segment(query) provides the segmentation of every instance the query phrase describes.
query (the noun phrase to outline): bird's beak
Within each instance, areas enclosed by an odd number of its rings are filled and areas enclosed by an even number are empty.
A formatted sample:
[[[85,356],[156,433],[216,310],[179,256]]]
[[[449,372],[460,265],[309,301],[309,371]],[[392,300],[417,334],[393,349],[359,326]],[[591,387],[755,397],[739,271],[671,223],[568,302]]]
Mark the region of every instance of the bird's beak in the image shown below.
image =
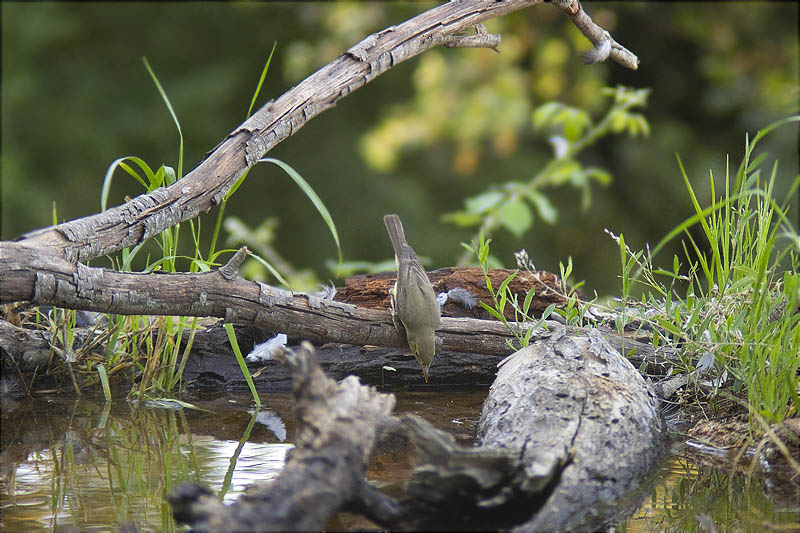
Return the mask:
[[[424,366],[422,367],[424,378],[426,383],[428,383],[429,378],[428,374],[428,370],[430,365],[426,366]]]

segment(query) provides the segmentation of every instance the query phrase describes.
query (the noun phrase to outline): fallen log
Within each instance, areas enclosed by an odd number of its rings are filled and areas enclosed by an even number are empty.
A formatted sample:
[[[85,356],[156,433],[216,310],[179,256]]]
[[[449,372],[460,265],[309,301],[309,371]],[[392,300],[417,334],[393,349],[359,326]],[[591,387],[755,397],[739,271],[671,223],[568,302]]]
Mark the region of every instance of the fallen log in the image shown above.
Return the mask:
[[[494,379],[497,363],[512,351],[505,342],[512,334],[498,321],[462,318],[450,320],[444,317],[442,331],[437,333],[445,345],[453,348],[439,350],[430,370],[431,383],[435,386],[449,385],[466,386],[475,385],[488,386]],[[329,341],[341,337],[332,321],[316,335],[318,360],[326,373],[336,380],[354,374],[367,384],[399,387],[422,385],[422,377],[399,331],[393,326],[387,312],[383,312],[382,327],[397,337],[397,341],[387,341],[388,346],[343,344]],[[235,358],[222,322],[204,321],[203,329],[196,332],[190,354],[183,373],[183,382],[221,390],[244,389],[248,386]],[[0,320],[0,358],[4,368],[12,367],[26,374],[41,373],[61,361],[62,357],[52,357],[51,352],[61,346],[50,331],[22,328]],[[610,343],[633,363],[653,375],[661,375],[680,362],[676,351],[667,347],[659,347],[606,332]],[[259,391],[288,390],[291,386],[291,373],[277,361],[267,360],[248,365]],[[105,337],[109,337],[105,327],[86,326],[74,329],[73,349],[82,357],[87,353],[81,347],[91,347],[94,352],[105,353]],[[274,334],[253,326],[235,326],[238,343],[244,353],[250,352],[255,344],[262,342]],[[564,326],[546,320],[547,329],[534,334],[534,338],[544,338]],[[568,326],[568,335],[585,336],[588,330]],[[290,344],[296,343],[302,336],[290,335]],[[319,324],[319,314],[312,316],[312,324]],[[192,336],[187,332],[182,339],[184,343]],[[379,322],[373,322],[372,329],[377,331]]]
[[[381,526],[398,530],[516,528],[524,530],[594,529],[612,524],[634,511],[640,502],[633,494],[658,461],[666,432],[657,400],[637,371],[596,332],[582,339],[565,336],[562,332],[514,354],[503,365],[484,407],[480,430],[481,446],[463,449],[449,436],[417,418],[396,419],[390,415],[394,396],[379,394],[350,377],[337,384],[322,374],[308,343],[287,358],[295,379],[299,435],[296,448],[287,458],[285,469],[273,482],[248,493],[232,505],[224,505],[206,489],[192,484],[179,487],[170,497],[175,518],[198,530],[271,529],[319,529],[339,511],[360,512]],[[415,471],[405,487],[405,499],[398,501],[372,488],[365,479],[367,462],[376,449],[380,436],[390,433],[394,441],[408,439],[415,448]]]

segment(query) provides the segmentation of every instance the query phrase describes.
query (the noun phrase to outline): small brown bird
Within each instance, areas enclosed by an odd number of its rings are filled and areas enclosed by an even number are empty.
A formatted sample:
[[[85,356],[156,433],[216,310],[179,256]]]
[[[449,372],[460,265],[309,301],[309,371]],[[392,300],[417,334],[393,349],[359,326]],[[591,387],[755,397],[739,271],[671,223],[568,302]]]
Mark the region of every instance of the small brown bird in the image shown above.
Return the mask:
[[[411,352],[422,368],[425,381],[428,382],[428,371],[435,354],[435,332],[440,320],[441,310],[426,272],[413,249],[406,241],[402,224],[398,216],[393,214],[387,214],[383,219],[394,250],[398,269],[397,280],[394,287],[389,293],[394,316],[398,316],[404,327]]]

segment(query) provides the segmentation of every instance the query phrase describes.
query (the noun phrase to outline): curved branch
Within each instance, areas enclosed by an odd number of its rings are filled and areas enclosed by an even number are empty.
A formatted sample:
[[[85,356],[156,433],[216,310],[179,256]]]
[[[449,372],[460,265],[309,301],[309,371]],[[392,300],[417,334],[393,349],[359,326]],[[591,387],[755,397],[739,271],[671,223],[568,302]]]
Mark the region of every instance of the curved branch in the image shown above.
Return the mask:
[[[366,38],[333,61],[275,100],[269,102],[225,138],[202,163],[170,187],[158,189],[102,213],[39,230],[25,235],[21,240],[30,246],[58,251],[69,263],[84,262],[95,257],[111,254],[143,242],[162,231],[182,221],[189,220],[219,204],[243,173],[276,145],[296,132],[309,120],[333,106],[340,100],[394,66],[435,46],[497,46],[496,36],[479,34],[471,37],[454,35],[488,19],[541,3],[542,0],[476,0],[467,2],[447,2],[396,26],[391,26]]]

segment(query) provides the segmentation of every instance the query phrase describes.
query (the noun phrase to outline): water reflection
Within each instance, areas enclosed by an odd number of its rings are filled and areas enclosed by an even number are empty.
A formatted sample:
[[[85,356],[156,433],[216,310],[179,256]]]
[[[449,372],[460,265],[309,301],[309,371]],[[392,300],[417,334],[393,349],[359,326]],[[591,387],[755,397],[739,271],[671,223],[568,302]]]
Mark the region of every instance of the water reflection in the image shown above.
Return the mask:
[[[3,531],[39,531],[70,525],[80,529],[107,528],[132,522],[142,530],[170,531],[175,529],[165,497],[178,482],[193,481],[215,488],[226,500],[233,499],[248,485],[274,478],[282,467],[294,426],[283,422],[291,413],[291,398],[285,394],[264,400],[274,409],[253,413],[248,399],[228,398],[196,403],[202,410],[163,408],[130,404],[123,400],[107,403],[101,400],[52,398],[22,401],[12,410],[4,408],[0,441],[0,503]],[[269,425],[255,423],[259,418]]]
[[[0,528],[4,531],[42,531],[70,525],[80,530],[107,530],[132,522],[142,531],[172,531],[176,529],[166,497],[175,486],[185,481],[204,484],[227,502],[234,500],[251,484],[267,481],[278,475],[296,434],[291,394],[262,395],[263,409],[256,411],[248,395],[228,395],[211,399],[186,399],[199,409],[179,409],[131,404],[122,399],[108,404],[101,399],[52,397],[3,403],[0,439]],[[676,456],[657,473],[650,497],[638,514],[619,528],[626,531],[754,530],[765,524],[787,529],[800,529],[799,489],[786,495],[768,492],[756,481],[748,483],[745,475],[695,465],[685,456]],[[405,392],[397,394],[397,413],[415,413],[453,435],[465,446],[473,443],[485,391]],[[386,453],[370,464],[369,477],[385,490],[393,493],[407,476],[410,466],[405,455]],[[328,525],[332,528],[362,528],[375,526],[360,517],[342,515]]]
[[[768,489],[763,480],[755,476],[749,477],[746,472],[732,472],[722,469],[698,465],[688,456],[679,454],[664,465],[653,486],[650,497],[635,516],[628,520],[622,530],[630,532],[673,531],[762,531],[766,528],[789,531],[800,531],[800,483],[787,481],[778,493]]]
[[[141,530],[172,531],[176,529],[166,497],[175,486],[183,482],[197,482],[210,488],[226,501],[235,500],[249,485],[273,479],[280,471],[296,431],[291,394],[262,395],[262,410],[256,411],[249,395],[228,395],[211,399],[189,399],[199,409],[176,409],[174,403],[133,404],[122,399],[107,403],[100,398],[46,397],[3,404],[0,440],[0,506],[2,531],[39,531],[68,526],[84,529],[106,529],[132,522]],[[471,444],[485,391],[469,392],[450,391],[445,393],[400,393],[397,412],[413,412],[456,435],[463,443]],[[385,463],[389,468],[373,468],[387,479],[409,465]]]

